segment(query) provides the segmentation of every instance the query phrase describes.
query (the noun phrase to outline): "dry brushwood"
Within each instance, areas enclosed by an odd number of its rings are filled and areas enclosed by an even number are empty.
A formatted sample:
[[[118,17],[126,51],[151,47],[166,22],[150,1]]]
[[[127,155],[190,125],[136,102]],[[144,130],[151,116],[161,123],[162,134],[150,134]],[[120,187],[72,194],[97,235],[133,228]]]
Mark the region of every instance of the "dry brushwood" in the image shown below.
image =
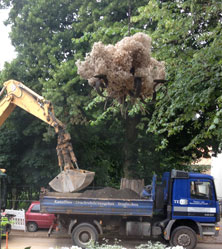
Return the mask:
[[[147,35],[143,33],[137,33],[130,37],[126,37],[114,45],[105,45],[100,42],[94,44],[91,52],[87,54],[84,61],[77,61],[76,64],[78,68],[78,73],[82,78],[87,79],[90,85],[98,90],[101,95],[103,90],[106,89],[107,95],[112,98],[116,98],[117,100],[121,101],[128,96],[135,98],[139,97],[143,99],[154,95],[156,84],[155,79],[159,82],[164,81],[165,77],[165,67],[163,62],[160,62],[151,57],[151,38]]]

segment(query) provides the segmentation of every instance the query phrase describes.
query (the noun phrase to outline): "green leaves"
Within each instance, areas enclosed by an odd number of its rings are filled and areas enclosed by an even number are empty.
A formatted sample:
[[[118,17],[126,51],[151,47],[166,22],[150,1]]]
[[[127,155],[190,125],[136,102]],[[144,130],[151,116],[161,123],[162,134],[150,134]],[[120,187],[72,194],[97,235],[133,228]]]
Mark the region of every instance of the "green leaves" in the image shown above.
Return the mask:
[[[131,34],[142,31],[152,36],[154,57],[166,62],[168,83],[158,90],[156,104],[138,101],[134,103],[126,102],[124,107],[117,102],[98,96],[95,90],[91,90],[87,82],[78,77],[75,63],[77,59],[83,59],[90,50],[94,42],[100,41],[106,44],[113,44],[128,35],[129,21],[129,11],[128,0],[121,1],[57,0],[28,0],[13,0],[9,20],[12,25],[11,37],[19,56],[1,72],[1,82],[11,78],[22,81],[32,89],[52,102],[55,109],[56,117],[66,124],[73,140],[73,144],[80,166],[86,169],[95,170],[97,177],[94,184],[102,184],[100,179],[104,179],[104,184],[118,184],[128,158],[132,161],[128,168],[137,176],[144,177],[148,181],[154,170],[160,173],[173,167],[180,167],[201,156],[196,147],[202,147],[207,152],[207,145],[212,145],[216,152],[222,137],[222,125],[220,121],[222,114],[222,89],[221,24],[220,5],[217,0],[210,1],[171,1],[143,0],[137,1],[131,0]],[[55,136],[53,132],[34,118],[16,110],[15,118],[8,120],[0,140],[2,151],[0,158],[0,164],[7,164],[14,178],[18,175],[23,182],[22,173],[24,169],[31,173],[32,164],[36,172],[32,179],[37,189],[39,178],[46,184],[50,174],[56,174]],[[15,184],[21,184],[20,179],[14,179]],[[133,123],[131,127],[127,124],[128,119]],[[4,0],[4,5],[8,5],[8,1]],[[10,136],[4,133],[9,130]],[[51,161],[50,152],[53,156]]]
[[[148,129],[154,131],[158,134],[166,134],[168,138],[173,135],[178,135],[185,132],[186,126],[189,122],[189,132],[194,136],[184,148],[188,149],[200,146],[205,142],[212,143],[208,140],[216,136],[220,140],[220,131],[215,131],[221,126],[218,118],[221,114],[215,114],[219,112],[218,99],[222,95],[221,82],[221,76],[222,68],[218,61],[221,62],[221,54],[219,51],[221,47],[221,28],[220,15],[218,16],[221,6],[218,1],[214,1],[209,4],[190,1],[168,1],[163,3],[153,0],[148,3],[146,7],[139,9],[140,14],[132,20],[136,22],[144,22],[145,19],[151,20],[151,25],[147,27],[154,40],[154,51],[156,55],[167,63],[168,77],[169,82],[167,92],[164,97],[161,89],[157,97],[158,101]]]

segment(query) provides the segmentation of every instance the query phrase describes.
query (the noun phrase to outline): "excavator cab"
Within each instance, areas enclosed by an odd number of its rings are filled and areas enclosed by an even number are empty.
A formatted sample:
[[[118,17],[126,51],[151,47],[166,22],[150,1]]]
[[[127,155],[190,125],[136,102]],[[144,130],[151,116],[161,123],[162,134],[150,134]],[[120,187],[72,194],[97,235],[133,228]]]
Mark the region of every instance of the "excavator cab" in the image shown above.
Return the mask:
[[[75,155],[72,147],[70,134],[66,132],[65,125],[59,120],[55,116],[53,107],[50,101],[44,99],[44,98],[33,91],[20,82],[13,80],[9,80],[3,84],[3,88],[0,92],[0,96],[7,92],[4,96],[0,101],[0,126],[2,125],[14,109],[17,105],[18,106],[33,115],[45,122],[54,128],[58,136],[58,143],[56,148],[57,152],[58,159],[58,163],[61,171],[49,184],[51,188],[58,192],[76,192],[81,190],[87,187],[94,179],[95,173],[90,171],[79,169]]]

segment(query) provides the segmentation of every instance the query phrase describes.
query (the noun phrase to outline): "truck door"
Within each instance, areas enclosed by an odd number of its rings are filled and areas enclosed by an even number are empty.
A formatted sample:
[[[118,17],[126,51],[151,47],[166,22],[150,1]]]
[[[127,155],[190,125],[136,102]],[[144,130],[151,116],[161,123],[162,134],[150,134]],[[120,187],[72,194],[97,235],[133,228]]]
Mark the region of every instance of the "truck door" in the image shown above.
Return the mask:
[[[190,219],[194,220],[198,222],[217,222],[217,213],[219,213],[218,209],[219,209],[217,200],[213,181],[211,179],[203,178],[189,178],[185,179],[174,179],[173,187],[172,204],[172,219]]]
[[[216,212],[217,214],[216,205],[216,194],[214,189],[214,185],[212,181],[208,179],[191,179],[193,178],[189,179],[189,184],[190,192],[188,196],[188,216],[191,218],[200,222],[215,222],[216,220]]]
[[[175,179],[173,180],[172,191],[172,219],[187,219],[188,213],[188,196],[189,188],[188,179],[184,178],[186,179]]]

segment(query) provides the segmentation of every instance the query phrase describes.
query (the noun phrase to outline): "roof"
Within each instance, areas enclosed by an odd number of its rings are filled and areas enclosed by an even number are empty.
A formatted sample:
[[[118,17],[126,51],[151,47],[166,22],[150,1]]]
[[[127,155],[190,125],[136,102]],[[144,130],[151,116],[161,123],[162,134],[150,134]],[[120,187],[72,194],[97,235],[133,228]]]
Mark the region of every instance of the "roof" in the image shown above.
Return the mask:
[[[214,179],[211,175],[198,173],[190,172],[192,173],[189,173],[190,178],[198,178],[209,179],[213,180]]]

